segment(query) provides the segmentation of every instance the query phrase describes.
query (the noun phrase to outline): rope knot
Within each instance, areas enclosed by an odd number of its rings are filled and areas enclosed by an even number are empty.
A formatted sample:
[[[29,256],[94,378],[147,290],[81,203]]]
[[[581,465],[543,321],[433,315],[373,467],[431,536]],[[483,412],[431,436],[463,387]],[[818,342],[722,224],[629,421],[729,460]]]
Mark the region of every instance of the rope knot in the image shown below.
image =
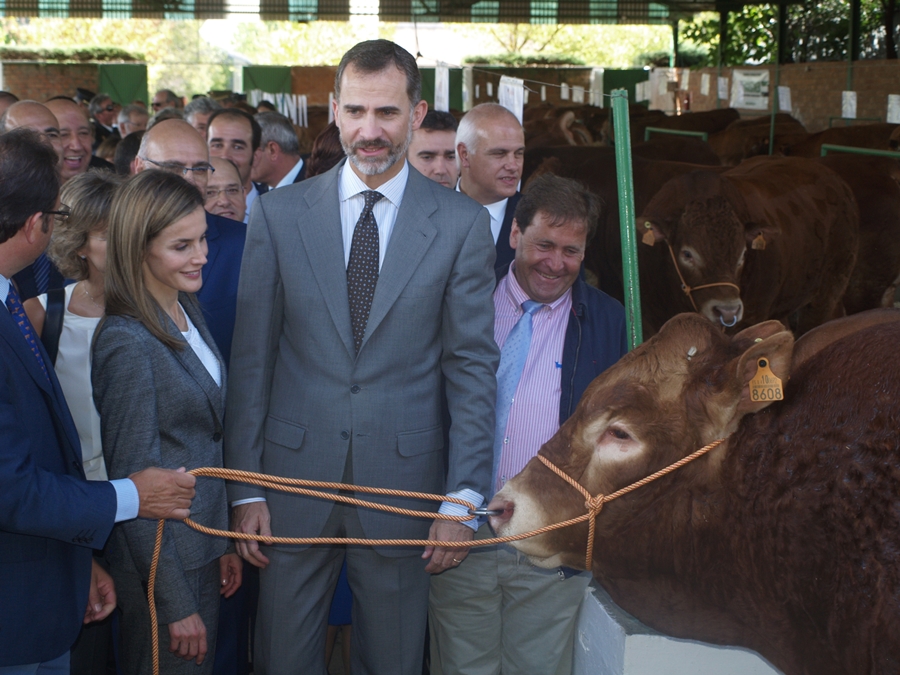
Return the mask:
[[[605,495],[599,494],[596,496],[585,501],[585,508],[589,511],[592,518],[596,518],[602,510],[606,500]]]

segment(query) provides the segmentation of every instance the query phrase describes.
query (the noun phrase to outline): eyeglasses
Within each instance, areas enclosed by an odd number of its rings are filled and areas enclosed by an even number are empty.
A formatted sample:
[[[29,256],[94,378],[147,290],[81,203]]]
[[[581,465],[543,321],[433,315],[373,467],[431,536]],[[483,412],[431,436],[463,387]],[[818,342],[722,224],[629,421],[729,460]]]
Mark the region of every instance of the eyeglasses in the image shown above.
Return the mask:
[[[110,104],[104,107],[104,111],[111,112],[115,110],[115,105],[111,104]]]
[[[160,162],[144,157],[138,157],[142,160],[150,163],[158,167],[163,170],[180,175],[185,178],[192,172],[199,176],[209,175],[215,172],[215,169],[209,164],[192,167],[188,167],[181,164],[170,162]]]
[[[71,211],[69,206],[61,204],[62,209],[56,210],[50,210],[42,212],[46,215],[53,215],[57,223],[62,223],[67,221],[70,215]]]
[[[218,189],[209,188],[206,192],[206,200],[216,199],[223,191],[228,198],[235,198],[243,193],[243,188],[239,187],[229,186],[229,187]]]

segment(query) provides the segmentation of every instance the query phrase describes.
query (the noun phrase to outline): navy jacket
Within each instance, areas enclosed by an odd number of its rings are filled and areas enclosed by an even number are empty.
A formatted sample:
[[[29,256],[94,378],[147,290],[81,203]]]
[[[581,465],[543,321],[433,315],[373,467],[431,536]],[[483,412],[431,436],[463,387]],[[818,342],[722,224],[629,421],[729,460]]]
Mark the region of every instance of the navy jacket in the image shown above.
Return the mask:
[[[246,224],[213,214],[206,213],[208,251],[206,264],[203,268],[203,284],[197,295],[208,328],[226,364],[229,362],[232,337],[235,321],[238,282],[246,234]]]
[[[0,666],[19,665],[52,660],[70,649],[81,628],[87,603],[91,571],[92,548],[102,548],[113,526],[116,512],[116,493],[112,485],[104,481],[88,482],[83,473],[79,438],[56,377],[51,367],[49,383],[11,315],[4,308],[0,309]],[[51,364],[47,353],[40,347],[45,364]]]
[[[515,257],[515,250],[511,248],[509,241],[511,232],[512,221],[515,214],[516,207],[522,195],[518,191],[508,199],[502,224],[495,246],[496,254],[495,267],[495,271],[498,281],[508,270],[509,266]]]

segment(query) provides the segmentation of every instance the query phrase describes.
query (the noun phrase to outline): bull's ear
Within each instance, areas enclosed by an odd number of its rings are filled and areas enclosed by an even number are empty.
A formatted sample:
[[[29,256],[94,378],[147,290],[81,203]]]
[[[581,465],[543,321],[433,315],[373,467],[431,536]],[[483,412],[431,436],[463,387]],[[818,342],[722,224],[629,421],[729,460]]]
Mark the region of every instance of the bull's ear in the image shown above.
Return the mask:
[[[576,143],[571,128],[575,121],[575,115],[573,111],[568,111],[558,118],[558,125],[560,130],[570,145],[576,145]]]
[[[745,236],[746,240],[753,250],[764,250],[768,244],[771,244],[780,233],[780,228],[750,222],[745,224]]]
[[[642,216],[636,220],[637,236],[641,238],[642,243],[652,246],[659,242],[665,242],[667,237],[658,223]]]
[[[735,375],[741,388],[740,400],[737,411],[738,415],[756,412],[768,406],[774,399],[760,400],[752,400],[750,392],[750,382],[758,373],[760,362],[764,362],[774,375],[786,386],[790,374],[794,337],[777,321],[769,321],[749,328],[736,335],[733,340],[737,344],[749,342],[750,345],[738,359]]]

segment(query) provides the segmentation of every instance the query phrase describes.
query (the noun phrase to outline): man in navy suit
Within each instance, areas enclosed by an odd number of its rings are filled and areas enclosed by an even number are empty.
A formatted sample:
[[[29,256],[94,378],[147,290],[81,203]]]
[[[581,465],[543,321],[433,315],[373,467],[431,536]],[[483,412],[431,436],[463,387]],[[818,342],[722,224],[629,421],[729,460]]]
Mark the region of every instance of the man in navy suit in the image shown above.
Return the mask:
[[[203,269],[203,286],[197,295],[208,327],[227,364],[229,359],[235,317],[238,279],[247,227],[242,223],[207,212],[207,262]],[[184,120],[168,119],[155,125],[144,135],[133,167],[135,173],[148,169],[161,169],[177,173],[196,186],[205,197],[209,176],[212,171],[207,146],[194,129]]]
[[[0,296],[6,302],[0,310],[0,675],[69,673],[68,654],[82,623],[105,618],[116,605],[112,579],[93,561],[92,550],[103,546],[115,522],[132,518],[183,518],[188,515],[195,477],[179,472],[150,468],[118,481],[87,481],[83,472],[78,435],[48,357],[22,309],[18,290],[9,282],[13,275],[33,262],[47,246],[55,217],[60,217],[58,201],[59,184],[56,153],[32,130],[19,129],[0,136]]]
[[[460,179],[457,189],[487,208],[491,218],[491,228],[496,250],[495,268],[498,278],[507,271],[516,254],[509,243],[513,217],[520,195],[518,188],[522,175],[525,149],[524,130],[514,115],[504,107],[493,103],[486,103],[474,107],[460,122],[456,135],[457,155],[460,166]]]
[[[251,176],[254,183],[263,184],[270,190],[304,180],[306,173],[306,166],[303,156],[301,156],[299,140],[290,120],[282,114],[275,112],[265,112],[254,116],[261,129],[260,157],[252,168]]]

